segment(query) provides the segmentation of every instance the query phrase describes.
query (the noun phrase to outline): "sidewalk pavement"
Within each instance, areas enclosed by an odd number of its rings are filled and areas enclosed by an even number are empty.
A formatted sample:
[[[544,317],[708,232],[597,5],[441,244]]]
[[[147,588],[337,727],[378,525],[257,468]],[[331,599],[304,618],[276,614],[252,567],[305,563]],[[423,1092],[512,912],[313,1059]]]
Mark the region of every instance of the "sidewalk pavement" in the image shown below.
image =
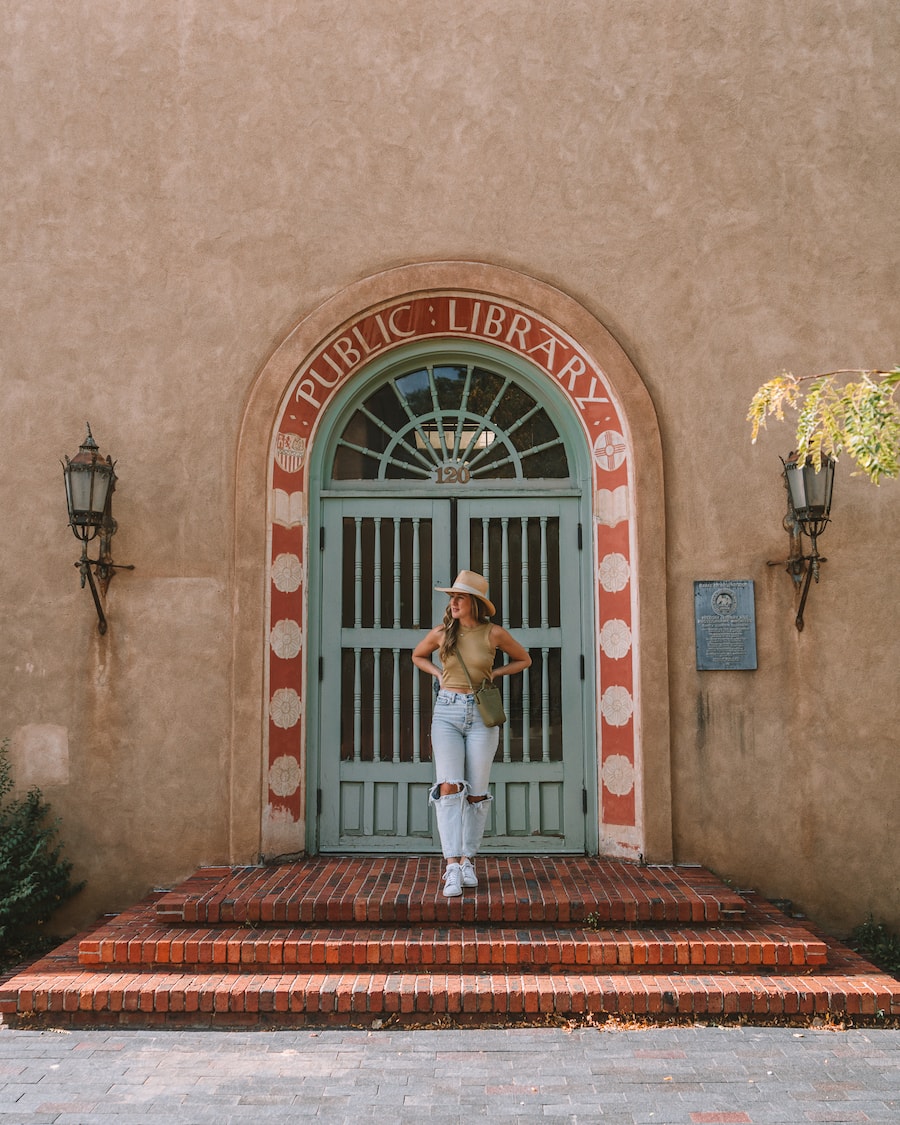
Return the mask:
[[[413,1030],[308,1030],[264,1032],[24,1031],[0,1027],[0,1125],[124,1125],[229,1125],[233,1123],[319,1122],[448,1123],[488,1118],[494,1125],[561,1122],[606,1125],[804,1125],[808,1122],[900,1122],[900,1031],[691,1026],[639,1030],[567,1029]]]

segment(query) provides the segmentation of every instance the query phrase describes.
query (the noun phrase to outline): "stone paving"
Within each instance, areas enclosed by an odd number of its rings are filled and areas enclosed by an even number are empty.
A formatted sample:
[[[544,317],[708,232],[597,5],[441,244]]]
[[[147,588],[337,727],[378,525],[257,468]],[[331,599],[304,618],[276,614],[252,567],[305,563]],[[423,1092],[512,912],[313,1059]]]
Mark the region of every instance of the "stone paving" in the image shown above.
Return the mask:
[[[445,1030],[301,1030],[272,1032],[23,1030],[0,1027],[0,1125],[109,1125],[185,1125],[294,1122],[458,1122],[489,1118],[494,1125],[559,1122],[616,1125],[800,1125],[807,1123],[900,1122],[900,1031],[696,1026],[645,1029],[553,1028]]]

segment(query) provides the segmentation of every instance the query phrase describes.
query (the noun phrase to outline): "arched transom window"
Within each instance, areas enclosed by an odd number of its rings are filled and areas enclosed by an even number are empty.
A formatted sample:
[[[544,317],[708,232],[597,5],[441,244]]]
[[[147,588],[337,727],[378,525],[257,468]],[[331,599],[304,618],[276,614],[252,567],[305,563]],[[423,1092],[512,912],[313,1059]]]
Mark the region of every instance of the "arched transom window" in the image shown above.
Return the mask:
[[[349,481],[406,480],[457,483],[568,478],[569,466],[563,439],[545,409],[510,373],[501,373],[478,364],[462,362],[421,365],[391,377],[375,389],[350,417],[337,442],[331,479]]]

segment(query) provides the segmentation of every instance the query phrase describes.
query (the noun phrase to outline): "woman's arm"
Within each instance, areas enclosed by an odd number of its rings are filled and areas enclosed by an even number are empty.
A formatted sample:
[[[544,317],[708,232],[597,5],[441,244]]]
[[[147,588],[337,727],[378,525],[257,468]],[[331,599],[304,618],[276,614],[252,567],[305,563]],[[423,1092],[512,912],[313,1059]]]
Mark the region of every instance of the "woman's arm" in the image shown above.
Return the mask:
[[[510,657],[509,662],[499,666],[493,670],[492,679],[515,674],[528,668],[533,663],[527,650],[513,638],[509,632],[498,625],[493,625],[490,636],[491,643]]]
[[[440,625],[432,629],[414,649],[412,655],[412,661],[416,667],[440,680],[442,675],[442,669],[431,660],[431,656],[440,646],[443,637],[444,627]]]

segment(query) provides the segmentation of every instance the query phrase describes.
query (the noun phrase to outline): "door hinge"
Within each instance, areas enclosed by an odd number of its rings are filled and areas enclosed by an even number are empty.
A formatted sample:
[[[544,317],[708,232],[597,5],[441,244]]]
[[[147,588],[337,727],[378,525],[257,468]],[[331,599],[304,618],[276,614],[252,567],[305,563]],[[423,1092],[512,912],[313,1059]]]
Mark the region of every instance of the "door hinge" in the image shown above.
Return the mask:
[[[321,788],[318,788],[316,794],[317,814],[321,816],[323,805],[323,792]]]
[[[582,654],[580,657],[580,679],[584,682],[586,675],[586,664],[584,655]]]
[[[588,794],[586,788],[583,788],[582,793],[582,797],[583,813],[586,815],[588,811]]]
[[[324,678],[324,658],[320,656],[318,659],[318,678],[321,683]]]
[[[325,527],[321,525],[319,535],[319,547],[320,551],[324,551],[325,547]]]
[[[583,525],[579,522],[577,526],[577,547],[580,552],[583,548]]]

